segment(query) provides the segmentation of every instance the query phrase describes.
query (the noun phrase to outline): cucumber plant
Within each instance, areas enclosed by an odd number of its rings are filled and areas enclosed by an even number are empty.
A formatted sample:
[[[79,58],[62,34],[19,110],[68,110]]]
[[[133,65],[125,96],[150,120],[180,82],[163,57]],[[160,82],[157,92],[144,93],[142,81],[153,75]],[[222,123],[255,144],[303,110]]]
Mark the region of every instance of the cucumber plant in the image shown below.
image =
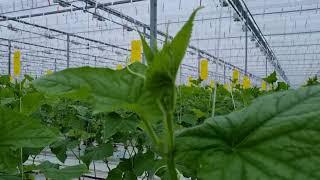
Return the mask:
[[[148,66],[138,63],[131,64],[122,70],[114,70],[106,68],[97,68],[85,67],[68,69],[37,80],[33,83],[36,89],[49,95],[79,99],[85,100],[92,104],[94,113],[109,113],[109,124],[126,123],[120,119],[117,111],[122,110],[133,112],[139,117],[139,127],[147,134],[152,145],[145,156],[135,157],[140,162],[154,163],[156,168],[145,167],[139,164],[138,169],[130,170],[134,163],[129,159],[122,161],[117,167],[109,172],[108,179],[133,179],[135,172],[140,174],[146,170],[158,174],[162,170],[161,179],[177,180],[180,174],[195,179],[218,179],[235,180],[242,179],[251,180],[262,179],[289,180],[308,179],[315,180],[320,178],[320,173],[316,170],[320,165],[319,148],[320,138],[320,87],[316,86],[280,92],[258,98],[248,108],[225,115],[206,119],[203,124],[177,131],[174,125],[174,112],[176,108],[177,90],[175,83],[178,69],[185,54],[192,32],[192,25],[197,9],[191,16],[188,21],[171,41],[167,39],[161,49],[151,50],[142,36],[142,43]],[[149,150],[157,154],[156,158]]]

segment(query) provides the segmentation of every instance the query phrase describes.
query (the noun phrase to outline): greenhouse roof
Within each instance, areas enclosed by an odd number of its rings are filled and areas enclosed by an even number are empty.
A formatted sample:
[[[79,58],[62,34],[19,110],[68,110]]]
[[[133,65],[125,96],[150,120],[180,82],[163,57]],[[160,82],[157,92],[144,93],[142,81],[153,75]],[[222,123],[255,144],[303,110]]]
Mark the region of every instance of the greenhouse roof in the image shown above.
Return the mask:
[[[216,80],[224,83],[228,81],[234,69],[239,69],[241,73],[245,74],[246,69],[254,84],[260,85],[261,79],[275,70],[278,72],[280,78],[294,87],[302,85],[309,77],[320,73],[320,63],[318,50],[320,43],[320,23],[319,0],[179,0],[157,0],[157,14],[158,44],[164,42],[166,31],[171,37],[180,29],[194,9],[200,6],[205,6],[196,17],[194,29],[189,48],[180,71],[180,82],[185,83],[189,76],[197,78],[199,58],[207,58],[209,62],[209,70],[210,80]],[[8,74],[8,61],[17,48],[21,51],[23,73],[39,76],[44,74],[49,70],[56,71],[71,67],[88,66],[110,67],[114,68],[119,64],[124,65],[130,54],[131,41],[139,38],[138,30],[149,35],[150,15],[150,1],[145,0],[16,0],[0,0],[0,29],[1,33],[0,40],[0,74]]]

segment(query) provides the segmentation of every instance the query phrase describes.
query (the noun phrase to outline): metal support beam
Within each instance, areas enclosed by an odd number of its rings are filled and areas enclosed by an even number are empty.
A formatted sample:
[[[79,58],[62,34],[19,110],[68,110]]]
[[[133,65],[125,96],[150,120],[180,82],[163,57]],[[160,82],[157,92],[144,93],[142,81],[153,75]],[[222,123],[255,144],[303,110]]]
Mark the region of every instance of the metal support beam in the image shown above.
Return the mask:
[[[95,8],[95,5],[90,5],[83,8],[78,7],[70,8],[59,10],[52,11],[41,13],[31,14],[13,17],[9,17],[0,16],[4,19],[0,19],[0,22],[4,21],[21,19],[25,19],[35,17],[41,17],[49,15],[61,14],[62,13],[73,12],[83,10],[87,10]],[[145,1],[147,0],[121,0],[119,1],[111,2],[100,4],[100,6],[112,6],[125,4],[138,2]]]
[[[152,29],[146,24],[131,17],[120,12],[109,7],[105,7],[100,5],[97,5],[97,8],[106,12],[113,15],[125,20],[139,27],[144,27],[148,30]],[[198,53],[200,53],[202,57],[207,57],[209,60],[210,58],[214,61],[213,62],[220,65],[225,64],[228,68],[233,69],[238,69],[239,71],[240,72],[244,74],[244,70],[234,65],[224,61],[222,59],[218,58],[211,54],[194,46],[190,45],[189,44],[189,49],[193,50]],[[161,31],[157,30],[156,33],[161,36],[164,37],[168,37],[169,39],[173,39],[173,37]],[[86,2],[90,5],[95,5],[95,1],[91,0],[81,0],[85,2]],[[247,73],[256,79],[261,79],[261,78],[249,73]]]
[[[268,63],[268,58],[266,56],[265,67],[265,77],[269,76],[268,75],[268,65],[267,67]]]
[[[142,62],[143,64],[147,64],[146,61],[145,53],[143,52],[142,58]],[[144,26],[143,30],[143,34],[146,34],[146,28]]]
[[[223,68],[224,72],[223,77],[224,85],[226,82],[226,66],[224,64],[224,70]]]
[[[245,75],[247,75],[248,69],[248,30],[247,23],[245,23]]]
[[[92,42],[103,45],[114,48],[119,49],[126,51],[130,51],[129,49],[118,46],[104,42],[88,38],[74,34],[70,34],[66,32],[59,30],[43,26],[36,24],[31,23],[18,19],[12,19],[8,17],[0,15],[0,17],[5,17],[13,21],[27,25],[34,26],[32,27],[37,27],[43,29],[47,31],[50,31],[58,33],[65,35],[67,35],[84,40]]]
[[[67,68],[71,67],[70,66],[70,36],[68,33],[67,38]]]
[[[269,45],[263,34],[254,19],[248,8],[243,0],[228,0],[229,3],[240,17],[241,17],[243,21],[245,21],[253,34],[256,37],[257,41],[265,51],[266,52],[266,56],[268,56],[270,62],[278,73],[283,79],[286,83],[290,84],[290,83],[285,73],[281,67],[277,62],[277,59],[273,51]]]
[[[12,45],[11,44],[11,40],[8,40],[8,74],[10,77],[11,73],[11,49]]]
[[[54,72],[57,72],[57,59],[55,57],[54,62]]]
[[[157,0],[150,0],[150,46],[153,52],[155,50],[157,42]]]

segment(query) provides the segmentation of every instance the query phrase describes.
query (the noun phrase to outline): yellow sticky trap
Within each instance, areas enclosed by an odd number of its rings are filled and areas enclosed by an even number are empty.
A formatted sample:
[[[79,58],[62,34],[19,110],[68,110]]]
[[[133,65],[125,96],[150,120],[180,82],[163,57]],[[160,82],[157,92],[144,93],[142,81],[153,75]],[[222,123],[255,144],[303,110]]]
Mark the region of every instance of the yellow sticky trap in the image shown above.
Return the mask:
[[[208,60],[204,58],[205,59],[201,59],[200,62],[200,78],[203,80],[207,80],[208,78]]]
[[[266,91],[267,89],[267,83],[264,81],[262,81],[261,88],[262,91]]]
[[[251,82],[249,77],[248,76],[244,76],[243,79],[243,89],[247,89],[251,87]]]
[[[239,82],[239,78],[240,74],[238,70],[236,69],[234,69],[233,72],[232,81],[236,84],[240,83]]]
[[[210,85],[208,85],[212,88],[214,88],[215,84],[214,80],[210,80]]]
[[[54,73],[53,72],[52,70],[47,70],[46,75],[50,75]]]
[[[131,63],[138,62],[142,62],[142,45],[141,40],[134,40],[132,41],[131,42]]]
[[[116,70],[122,70],[123,68],[121,64],[119,64],[116,66]]]
[[[193,77],[192,79],[192,77],[188,77],[188,81],[187,86],[191,86],[192,84]]]
[[[14,62],[14,75],[15,77],[19,77],[21,73],[21,51],[19,50],[15,50],[14,53],[14,58],[13,56]]]

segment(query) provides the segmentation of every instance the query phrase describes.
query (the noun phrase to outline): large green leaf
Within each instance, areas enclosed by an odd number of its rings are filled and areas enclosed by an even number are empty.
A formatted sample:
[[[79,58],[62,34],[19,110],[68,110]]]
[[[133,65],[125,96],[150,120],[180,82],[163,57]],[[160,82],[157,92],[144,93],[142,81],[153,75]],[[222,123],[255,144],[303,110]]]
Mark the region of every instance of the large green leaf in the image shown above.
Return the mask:
[[[29,158],[29,156],[35,156],[39,155],[44,148],[43,147],[41,148],[23,148],[22,153],[23,153],[22,160],[24,162],[26,162]]]
[[[105,179],[110,180],[137,180],[137,176],[134,174],[133,169],[133,159],[122,159],[120,163],[118,164],[116,168],[112,169],[108,174],[107,178]]]
[[[0,173],[0,180],[21,180],[21,177],[10,175],[1,175]]]
[[[104,121],[104,137],[105,139],[109,138],[115,134],[115,133],[120,132],[130,131],[134,132],[138,125],[139,125],[139,121],[137,121],[137,119],[133,117],[132,116],[127,118],[123,117],[122,117],[118,114],[113,112],[108,114]]]
[[[113,148],[112,144],[108,143],[106,144],[102,144],[97,147],[91,147],[87,148],[85,153],[81,158],[81,160],[87,165],[88,169],[90,165],[93,160],[104,160],[108,157],[113,155]]]
[[[109,171],[106,179],[109,180],[122,180],[123,174],[123,172],[117,168],[114,169],[110,170],[112,171]]]
[[[48,178],[54,180],[69,180],[80,177],[83,174],[87,172],[87,170],[86,165],[82,164],[79,165],[71,166],[61,169],[57,169],[56,167],[46,165],[44,166],[40,166],[40,171]]]
[[[0,107],[0,147],[6,147],[17,148],[21,147],[38,148],[44,147],[49,144],[56,140],[57,136],[55,131],[49,129],[40,124],[37,120],[35,120],[17,112],[15,112],[10,109]]]
[[[151,94],[144,91],[144,79],[135,74],[144,74],[146,67],[145,65],[138,63],[130,65],[131,72],[126,68],[122,70],[118,71],[106,68],[93,68],[87,67],[68,69],[49,76],[46,76],[33,82],[35,87],[42,92],[53,95],[62,95],[78,99],[83,98],[89,99],[95,106],[94,109],[96,113],[101,112],[112,112],[118,109],[129,109],[136,112],[145,119],[158,121],[159,117],[160,111],[156,105]]]
[[[37,110],[40,106],[44,98],[42,94],[37,92],[32,92],[34,93],[28,93],[27,95],[23,96],[21,100],[22,106],[22,113],[29,115],[30,114]]]
[[[20,161],[19,151],[14,151],[13,149],[4,147],[0,147],[0,172],[15,173],[17,169],[16,169],[18,164]]]
[[[154,174],[158,168],[165,165],[165,161],[163,160],[157,159],[152,151],[148,151],[145,153],[139,153],[135,156],[134,160],[134,164],[133,171],[137,176],[142,176],[145,171],[146,173],[146,171],[151,174]]]
[[[100,68],[83,67],[79,68],[68,69],[39,79],[33,82],[34,86],[39,90],[48,94],[57,95],[63,95],[71,97],[80,98],[88,97],[93,100],[95,105],[96,105],[95,110],[99,112],[112,111],[117,108],[127,107],[137,103],[140,96],[143,85],[143,79],[136,76],[137,75],[132,74],[126,69],[118,71],[106,68]],[[137,63],[131,66],[132,71],[143,74],[145,69],[144,65]]]
[[[177,160],[178,164],[183,164],[192,171],[185,171],[185,174],[193,175],[201,179],[209,180],[213,179],[226,180],[267,180],[271,179],[276,180],[299,180],[303,179],[314,180],[320,179],[320,98],[320,86],[315,87],[305,88],[294,91],[288,91],[262,97],[256,100],[251,106],[239,112],[235,112],[225,116],[218,116],[213,119],[209,119],[202,125],[193,128],[187,129],[177,134],[176,139],[177,144],[176,148]]]
[[[85,98],[94,105],[93,109],[95,113],[104,112],[113,112],[122,109],[135,112],[143,122],[142,128],[149,132],[149,134],[154,142],[157,140],[151,135],[152,123],[159,122],[162,118],[162,114],[158,106],[152,93],[145,88],[143,75],[145,72],[146,66],[139,63],[135,63],[124,69],[119,71],[106,68],[92,68],[88,67],[69,69],[42,78],[34,81],[35,88],[42,92],[53,95],[65,96],[77,99]]]
[[[70,143],[69,141],[65,140],[60,140],[62,141],[58,141],[50,145],[50,149],[52,153],[56,155],[57,159],[63,163],[64,163],[67,158],[67,154],[66,153],[68,149],[68,143]]]
[[[51,163],[50,161],[45,161],[35,167],[34,168],[34,169],[38,169],[41,170],[54,168],[55,169],[59,169],[60,165],[58,164]]]

